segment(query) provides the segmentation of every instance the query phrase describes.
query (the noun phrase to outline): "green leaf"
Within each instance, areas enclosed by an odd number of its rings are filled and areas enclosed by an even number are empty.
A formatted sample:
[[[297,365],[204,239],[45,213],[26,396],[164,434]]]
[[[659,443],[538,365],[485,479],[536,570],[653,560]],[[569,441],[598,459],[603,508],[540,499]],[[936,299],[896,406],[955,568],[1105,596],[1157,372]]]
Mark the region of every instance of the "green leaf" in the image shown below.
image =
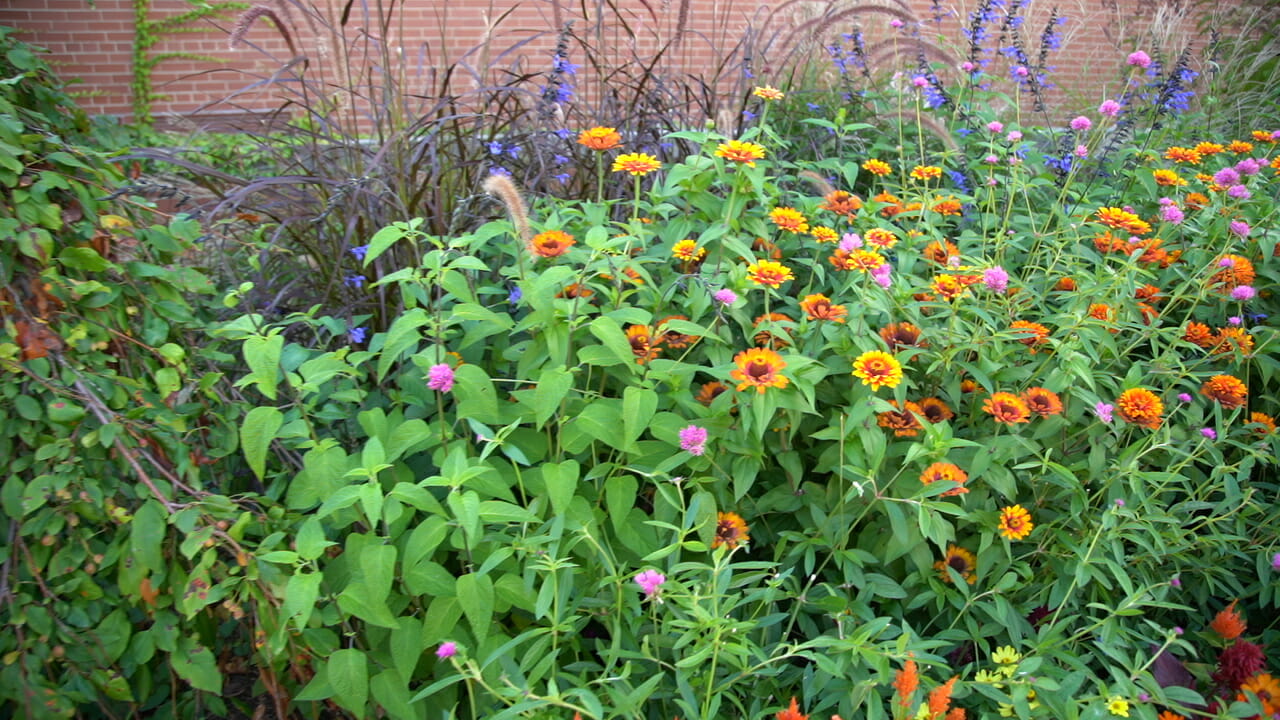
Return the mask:
[[[299,630],[305,629],[313,611],[323,577],[323,573],[301,573],[291,576],[286,586],[284,599],[281,609],[281,613],[286,621],[296,618],[296,625]]]
[[[268,406],[254,408],[246,415],[240,430],[241,445],[249,466],[260,481],[264,476],[267,451],[283,423],[283,415],[277,408]]]
[[[157,500],[147,500],[134,515],[131,523],[130,548],[133,568],[144,575],[148,573],[158,575],[164,573],[165,565],[163,555],[164,540],[166,533],[166,513]]]
[[[374,677],[371,683],[372,694],[375,700],[387,713],[394,720],[419,720],[421,707],[412,705],[408,685],[401,672],[396,669],[388,669]]]
[[[402,617],[398,619],[399,627],[397,631],[390,634],[391,653],[394,666],[402,677],[412,677],[425,648],[422,642],[422,625],[419,619],[411,617]]]
[[[100,256],[94,249],[87,247],[66,247],[58,254],[58,261],[68,268],[86,270],[92,272],[100,272],[111,266],[109,262]]]
[[[304,560],[310,561],[319,558],[324,552],[326,548],[335,544],[325,538],[323,527],[318,517],[312,516],[302,523],[299,529],[296,542],[297,554]]]
[[[457,578],[456,589],[458,599],[475,636],[479,639],[486,637],[491,626],[494,603],[494,590],[492,580],[486,575],[469,573]]]
[[[260,392],[267,398],[273,401],[277,399],[277,387],[279,376],[279,366],[284,340],[282,335],[275,331],[270,336],[253,335],[244,340],[242,351],[246,362],[250,369],[250,374],[238,382],[237,386],[245,384],[256,384]]]
[[[453,391],[458,403],[457,413],[459,417],[470,418],[482,423],[501,424],[504,420],[500,410],[496,391],[490,378],[486,372],[475,364],[468,363],[460,366],[455,370],[455,385]]]
[[[171,655],[171,666],[178,675],[197,689],[217,694],[222,692],[222,678],[213,655],[209,650],[190,637],[185,636],[179,639],[177,648]]]
[[[451,492],[446,499],[448,506],[461,525],[465,533],[465,539],[468,547],[474,547],[480,539],[480,517],[479,513],[480,503],[478,494],[473,491]]]
[[[366,657],[359,649],[340,649],[331,654],[326,665],[326,673],[328,682],[338,703],[358,717],[366,717],[366,707],[368,696],[368,663]]]
[[[551,501],[552,509],[556,515],[564,515],[568,513],[577,486],[581,468],[576,460],[568,460],[561,463],[545,463],[542,467],[542,477]]]
[[[627,364],[634,367],[635,363],[635,356],[622,328],[615,320],[607,316],[601,316],[592,320],[589,326],[591,333],[597,337],[605,347],[612,351],[614,357]]]
[[[377,231],[369,241],[362,265],[366,267],[395,243],[404,238],[416,233],[411,225],[407,223],[394,223]]]
[[[396,562],[396,547],[388,545],[369,544],[362,549],[357,563],[352,568],[352,576],[347,586],[338,597],[339,606],[344,610],[372,624],[396,630],[398,622],[387,606]]]
[[[573,385],[574,376],[563,367],[563,366],[544,371],[538,383],[533,402],[535,417],[535,426],[541,427],[558,411],[561,403]]]
[[[95,631],[94,635],[102,650],[105,662],[109,664],[115,663],[121,656],[128,646],[131,635],[131,625],[125,610],[118,608],[106,616]]]
[[[631,446],[647,428],[656,410],[658,402],[658,397],[656,391],[629,386],[624,389],[622,415],[623,419],[624,441],[624,446]]]
[[[393,365],[406,350],[415,350],[421,339],[421,334],[418,329],[429,322],[429,318],[424,308],[413,308],[396,319],[388,330],[380,351],[380,357],[377,370],[377,377],[380,382]]]

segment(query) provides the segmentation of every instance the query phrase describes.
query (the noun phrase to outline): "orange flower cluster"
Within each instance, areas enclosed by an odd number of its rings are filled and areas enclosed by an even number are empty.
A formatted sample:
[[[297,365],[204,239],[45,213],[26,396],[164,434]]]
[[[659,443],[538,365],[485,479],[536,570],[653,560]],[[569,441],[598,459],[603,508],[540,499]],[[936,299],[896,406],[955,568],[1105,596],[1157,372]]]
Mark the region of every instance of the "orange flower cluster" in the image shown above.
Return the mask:
[[[577,142],[591,150],[598,151],[607,151],[621,147],[621,137],[614,127],[595,127],[581,132]]]
[[[907,401],[901,409],[896,400],[890,400],[890,404],[896,409],[883,412],[877,414],[877,423],[879,427],[893,430],[895,437],[915,437],[923,427],[920,421],[923,411],[916,402]]]
[[[844,305],[832,304],[829,298],[822,294],[809,294],[800,303],[801,308],[811,320],[828,320],[844,324],[848,311]]]
[[[1152,392],[1143,388],[1133,388],[1123,392],[1116,402],[1116,409],[1120,417],[1126,422],[1150,429],[1158,429],[1162,423],[1164,408],[1162,401]]]
[[[1041,324],[1019,320],[1012,323],[1010,328],[1019,342],[1027,346],[1032,354],[1036,353],[1038,348],[1048,343],[1050,332],[1048,328]]]
[[[753,338],[757,346],[778,350],[784,349],[790,346],[791,340],[788,328],[794,325],[793,319],[782,313],[769,313],[755,318],[754,327],[757,331]],[[777,327],[776,331],[769,326]]]
[[[968,584],[973,584],[976,580],[976,557],[972,552],[953,544],[948,547],[943,559],[935,563],[934,567],[937,571],[941,580],[945,582],[952,582],[951,576],[947,569],[955,570]]]
[[[560,230],[549,230],[535,235],[529,242],[528,248],[531,253],[539,257],[550,258],[558,257],[566,254],[575,243],[574,237]]]
[[[1224,292],[1229,292],[1239,286],[1252,284],[1256,278],[1256,272],[1253,264],[1249,259],[1239,255],[1231,254],[1226,254],[1218,258],[1215,265],[1218,269],[1210,279],[1209,284]]]
[[[750,388],[755,388],[757,392],[763,394],[769,387],[784,388],[789,384],[789,379],[780,373],[788,365],[776,351],[765,348],[755,348],[739,352],[733,359],[737,367],[730,374],[731,378],[739,382],[736,390],[740,391]]]
[[[942,497],[964,494],[970,491],[962,486],[967,482],[968,476],[966,472],[954,464],[947,462],[935,462],[923,471],[919,479],[922,484],[927,485],[940,481],[957,483],[957,487],[952,488],[940,493]]]
[[[1184,163],[1194,165],[1198,165],[1202,159],[1201,154],[1197,150],[1174,146],[1167,149],[1164,157],[1169,160],[1180,163]]]
[[[1011,425],[1028,422],[1032,411],[1023,400],[1016,395],[1006,392],[995,392],[983,404],[983,411],[992,415],[996,422]]]
[[[777,207],[770,211],[769,216],[776,226],[784,231],[796,234],[807,232],[809,228],[807,220],[802,213],[793,208],[787,207]]]
[[[1099,222],[1114,229],[1122,229],[1134,235],[1145,235],[1151,231],[1151,225],[1133,213],[1116,207],[1101,207],[1097,212]]]
[[[845,216],[848,220],[852,221],[857,212],[863,207],[863,200],[858,196],[843,190],[836,190],[824,196],[824,201],[818,209],[829,211]]]
[[[1230,375],[1215,375],[1201,385],[1200,393],[1212,400],[1217,402],[1225,409],[1234,409],[1243,406],[1247,400],[1248,388],[1240,379]]]
[[[742,517],[736,513],[730,512],[718,512],[716,529],[712,545],[713,550],[723,546],[733,550],[750,541],[748,525]]]
[[[829,262],[838,270],[851,271],[855,270],[866,273],[884,264],[886,259],[880,254],[870,250],[858,249],[847,251],[838,247],[829,258]]]
[[[928,342],[921,339],[921,330],[910,322],[903,322],[899,323],[892,323],[882,328],[879,332],[880,337],[884,340],[890,351],[894,352],[904,347],[928,347]]]

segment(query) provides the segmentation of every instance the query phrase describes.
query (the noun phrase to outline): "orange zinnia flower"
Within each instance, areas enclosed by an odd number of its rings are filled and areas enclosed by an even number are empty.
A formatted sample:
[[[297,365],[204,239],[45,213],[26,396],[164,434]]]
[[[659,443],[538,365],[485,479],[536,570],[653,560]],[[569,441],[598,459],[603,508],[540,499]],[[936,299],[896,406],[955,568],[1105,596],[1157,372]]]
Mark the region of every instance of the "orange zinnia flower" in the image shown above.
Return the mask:
[[[1019,320],[1012,323],[1010,328],[1021,343],[1029,347],[1032,353],[1036,353],[1038,347],[1047,343],[1050,333],[1049,329],[1041,324]]]
[[[928,347],[928,342],[921,340],[921,330],[908,321],[899,323],[892,323],[882,328],[878,333],[891,351],[896,351],[902,347]]]
[[[764,393],[769,387],[785,388],[790,380],[780,373],[787,364],[776,351],[764,348],[753,348],[738,353],[734,360],[737,366],[730,374],[733,379],[739,382],[738,391],[753,387],[760,393]]]
[[[1068,292],[1077,290],[1077,283],[1072,277],[1061,277],[1055,284],[1054,289],[1060,291],[1066,291]]]
[[[870,159],[862,164],[862,168],[873,175],[881,176],[885,176],[891,173],[892,169],[889,164],[877,159]]]
[[[937,423],[946,421],[954,417],[954,413],[944,401],[936,397],[930,397],[919,401],[919,405],[926,420],[931,423]]]
[[[920,476],[919,481],[925,485],[940,481],[947,481],[956,483],[957,487],[944,491],[941,496],[953,496],[967,493],[968,489],[962,486],[968,481],[968,474],[957,466],[948,462],[935,462],[925,469]]]
[[[573,283],[564,287],[556,296],[558,298],[591,298],[595,293],[595,291],[578,283]]]
[[[766,151],[763,146],[753,143],[734,140],[718,145],[716,156],[735,162],[741,163],[751,167],[755,167],[755,161],[765,158]]]
[[[866,273],[879,267],[885,263],[884,257],[878,253],[860,248],[849,252],[838,247],[828,259],[839,270],[855,270]]]
[[[1248,390],[1246,385],[1236,377],[1229,375],[1215,375],[1202,385],[1200,393],[1221,404],[1224,409],[1233,409],[1243,406],[1247,400]]]
[[[1252,353],[1254,346],[1254,340],[1251,334],[1242,328],[1236,327],[1219,328],[1215,333],[1211,352],[1215,354],[1238,353],[1248,357]]]
[[[829,320],[840,323],[844,322],[847,315],[847,309],[844,305],[832,304],[829,298],[821,294],[813,294],[806,296],[799,305],[811,320]]]
[[[1033,387],[1025,391],[1021,396],[1031,412],[1043,418],[1061,414],[1063,410],[1063,405],[1059,396],[1054,392],[1042,387]]]
[[[666,324],[672,320],[688,321],[687,316],[678,314],[664,318],[656,323],[659,335],[659,343],[674,349],[682,349],[696,343],[700,338],[694,335],[683,334],[675,330],[666,329]]]
[[[803,214],[793,208],[787,207],[777,207],[770,211],[769,216],[772,222],[782,230],[796,234],[807,232],[809,228],[807,221]]]
[[[707,251],[703,248],[698,247],[696,240],[690,239],[677,241],[673,246],[672,251],[672,256],[686,262],[699,262],[706,258]]]
[[[842,215],[851,220],[857,212],[863,205],[862,199],[857,195],[841,190],[836,190],[824,196],[824,203],[818,208]]]
[[[913,178],[922,181],[934,180],[940,178],[942,171],[941,167],[933,166],[915,166],[909,174]]]
[[[882,351],[869,351],[860,355],[853,363],[853,370],[852,374],[860,379],[864,385],[869,385],[874,392],[881,387],[895,388],[903,378],[902,366],[894,356]]]
[[[1253,263],[1247,258],[1232,254],[1226,254],[1219,258],[1215,265],[1220,268],[1211,278],[1210,284],[1220,286],[1221,291],[1228,292],[1241,285],[1251,285],[1257,277]]]
[[[629,325],[625,331],[627,339],[630,344],[637,363],[643,365],[660,355],[661,348],[657,347],[658,343],[653,342],[652,335],[652,328],[647,325]]]
[[[932,211],[945,216],[958,216],[962,214],[962,204],[951,196],[934,204],[932,208]]]
[[[1236,610],[1237,601],[1233,601],[1228,607],[1218,613],[1210,624],[1211,629],[1226,640],[1232,640],[1241,636],[1247,630],[1247,625]]]
[[[867,244],[875,248],[882,250],[887,250],[892,248],[897,244],[898,240],[892,231],[882,228],[873,228],[864,233],[864,238]]]
[[[794,277],[791,270],[780,263],[767,260],[762,260],[748,266],[747,271],[747,277],[755,283],[775,288],[779,287],[782,283],[793,279]]]
[[[1160,428],[1164,406],[1160,399],[1152,392],[1143,388],[1133,388],[1123,392],[1116,402],[1116,408],[1120,417],[1127,422],[1153,430]]]
[[[896,410],[882,412],[877,414],[877,423],[879,427],[893,430],[896,437],[916,437],[923,426],[919,419],[924,413],[916,403],[909,401],[905,402],[905,408],[900,409],[896,399],[889,402]]]
[[[945,715],[945,720],[966,720],[966,715],[964,707],[954,707]]]
[[[529,242],[529,249],[531,253],[540,257],[551,258],[558,257],[567,253],[576,242],[570,234],[557,230],[550,230],[535,235]]]
[[[1011,540],[1020,540],[1026,537],[1034,527],[1029,513],[1019,505],[1002,508],[999,521],[998,528],[1002,536]]]
[[[947,568],[955,570],[968,584],[973,584],[976,580],[974,573],[976,569],[976,558],[974,554],[967,550],[956,545],[949,545],[943,559],[935,563],[934,567],[938,572],[941,580],[945,582],[953,582]]]
[[[966,293],[967,287],[964,282],[956,276],[950,275],[940,275],[933,278],[930,288],[944,299],[950,301],[955,299]]]
[[[1192,321],[1188,323],[1186,330],[1184,332],[1183,339],[1202,348],[1210,348],[1216,343],[1211,330],[1206,324]]]
[[[771,313],[755,318],[754,327],[759,330],[754,336],[753,339],[757,346],[768,347],[772,349],[784,349],[790,345],[790,336],[788,328],[794,325],[794,321],[786,315],[778,313]],[[778,332],[768,328],[760,329],[761,325],[777,325]]]
[[[750,541],[749,529],[744,519],[738,514],[731,512],[717,512],[717,524],[712,549],[724,546],[732,551],[741,545]]]
[[[801,714],[799,710],[797,699],[793,696],[791,699],[788,709],[778,712],[775,716],[776,720],[808,720],[808,715]]]
[[[834,229],[823,226],[814,226],[811,230],[811,236],[819,243],[831,243],[836,242],[839,238],[839,234]]]
[[[752,94],[757,97],[769,101],[776,101],[784,98],[784,93],[778,89],[770,86],[758,86],[753,89]]]
[[[702,384],[695,398],[696,401],[705,406],[709,407],[717,396],[727,391],[727,387],[722,383],[718,381],[713,381]]]
[[[1122,229],[1135,235],[1143,235],[1150,232],[1151,228],[1149,224],[1141,219],[1136,215],[1120,208],[1110,207],[1102,207],[1096,212],[1101,223],[1115,229]]]
[[[1153,176],[1157,185],[1175,187],[1187,185],[1187,181],[1178,175],[1176,171],[1165,169],[1158,169],[1153,171]]]
[[[927,246],[923,252],[925,258],[939,265],[947,265],[951,257],[959,257],[960,252],[957,246],[950,241],[934,241]]]
[[[1165,158],[1175,162],[1197,165],[1201,162],[1201,154],[1195,150],[1176,146],[1166,149]]]
[[[1203,194],[1198,192],[1191,192],[1185,197],[1184,202],[1189,209],[1195,210],[1199,210],[1209,204],[1209,198]]]
[[[1277,428],[1275,419],[1265,413],[1255,411],[1250,414],[1250,423],[1261,426],[1254,431],[1260,435],[1264,435],[1276,432]]]
[[[592,150],[599,151],[606,151],[618,148],[621,144],[621,137],[614,127],[596,127],[581,132],[577,142],[582,145]]]
[[[1228,144],[1226,149],[1231,152],[1237,154],[1243,154],[1250,153],[1254,150],[1254,145],[1246,141],[1240,141],[1236,140]]]
[[[1024,402],[1016,395],[1006,392],[995,392],[983,403],[983,410],[993,416],[996,422],[1010,425],[1028,422],[1030,418],[1030,410]]]
[[[635,176],[642,176],[662,168],[662,163],[654,156],[642,153],[631,153],[618,156],[612,164],[612,171],[617,172],[625,172]]]
[[[1226,149],[1224,146],[1218,143],[1204,141],[1197,144],[1194,149],[1195,151],[1203,156],[1211,156],[1222,152]]]

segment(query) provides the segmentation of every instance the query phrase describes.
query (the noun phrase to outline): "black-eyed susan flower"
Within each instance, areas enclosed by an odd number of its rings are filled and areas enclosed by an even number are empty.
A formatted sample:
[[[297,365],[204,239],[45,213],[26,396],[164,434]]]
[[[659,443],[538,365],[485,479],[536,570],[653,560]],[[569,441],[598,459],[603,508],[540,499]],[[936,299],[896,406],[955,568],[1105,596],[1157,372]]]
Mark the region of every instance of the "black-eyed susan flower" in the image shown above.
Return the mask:
[[[881,351],[869,351],[863,353],[853,361],[853,369],[852,374],[860,379],[864,385],[868,385],[874,392],[883,387],[894,388],[903,380],[903,371],[901,365],[894,355]]]
[[[933,424],[944,422],[953,418],[955,414],[942,399],[935,397],[921,399],[918,403],[923,413],[925,420]]]
[[[661,168],[662,163],[654,156],[643,153],[630,153],[617,156],[612,165],[612,171],[617,172],[625,172],[635,176],[642,176]]]
[[[983,411],[993,416],[996,422],[1010,425],[1029,422],[1030,416],[1030,410],[1024,401],[1014,394],[1006,392],[995,392],[983,404]]]
[[[1001,509],[998,525],[998,529],[1001,535],[1007,539],[1014,540],[1020,540],[1028,536],[1034,527],[1029,512],[1019,505],[1006,507]]]
[[[779,287],[782,283],[794,279],[794,275],[790,269],[780,263],[768,260],[761,260],[748,266],[747,271],[747,277],[753,282],[775,288]]]
[[[1231,375],[1215,375],[1203,383],[1199,393],[1218,403],[1225,409],[1234,409],[1244,405],[1248,395],[1248,388],[1241,380]]]
[[[712,545],[712,550],[723,546],[733,550],[750,541],[748,525],[742,517],[736,513],[730,512],[718,512],[716,530]]]
[[[549,230],[535,235],[529,242],[529,251],[538,257],[552,258],[566,254],[575,243],[574,238],[567,233],[557,230]]]
[[[755,161],[765,158],[766,151],[763,146],[753,143],[736,140],[730,140],[729,142],[718,145],[716,156],[733,162],[741,163],[750,167],[755,167]]]
[[[771,387],[782,389],[789,385],[789,379],[781,374],[787,364],[777,352],[766,348],[753,348],[740,352],[735,356],[734,361],[737,367],[730,374],[731,378],[738,381],[737,391],[742,391],[752,387],[761,394]]]
[[[976,558],[973,553],[959,546],[951,544],[947,548],[944,558],[934,564],[934,568],[938,571],[940,579],[946,582],[952,582],[952,577],[947,569],[953,570],[964,580],[969,584],[973,584],[976,580],[975,574],[976,570]]]
[[[615,128],[607,127],[596,127],[582,131],[579,136],[577,142],[591,150],[598,151],[606,151],[618,148],[621,144],[621,137]]]
[[[1123,392],[1116,402],[1116,409],[1121,419],[1129,423],[1137,425],[1154,430],[1161,426],[1164,407],[1162,401],[1152,392],[1144,388],[1133,388]]]
[[[768,213],[771,221],[782,230],[795,234],[806,233],[809,228],[807,220],[802,213],[793,208],[787,207],[776,207]]]

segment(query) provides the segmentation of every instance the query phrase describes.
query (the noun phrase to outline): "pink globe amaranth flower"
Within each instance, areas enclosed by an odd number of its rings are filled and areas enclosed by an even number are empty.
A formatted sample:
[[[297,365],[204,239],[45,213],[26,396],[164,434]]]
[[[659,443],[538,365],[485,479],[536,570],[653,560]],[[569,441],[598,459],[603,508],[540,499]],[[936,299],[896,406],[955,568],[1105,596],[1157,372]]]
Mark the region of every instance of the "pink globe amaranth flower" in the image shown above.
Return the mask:
[[[1111,99],[1109,99],[1102,102],[1097,111],[1104,116],[1115,118],[1119,115],[1122,107],[1120,103]]]
[[[1201,435],[1210,440],[1217,440],[1217,432],[1212,428],[1206,428],[1201,428],[1200,433]]]
[[[705,452],[705,444],[708,438],[708,434],[707,430],[695,425],[689,425],[679,431],[679,437],[681,449],[690,453],[696,456],[702,456]]]
[[[928,80],[925,76],[919,75],[912,78],[912,85],[918,88],[922,88],[926,87],[930,84]]]
[[[1161,219],[1172,224],[1179,224],[1185,219],[1185,215],[1176,205],[1170,204],[1162,205],[1161,212]]]
[[[1149,55],[1142,51],[1135,51],[1128,56],[1127,61],[1129,65],[1146,69],[1150,66],[1152,61]]]
[[[993,121],[987,124],[987,128],[990,132],[999,134],[998,133],[1002,132],[1004,127],[1003,124],[997,121]]]
[[[1236,220],[1238,221],[1232,221],[1229,225],[1230,232],[1242,238],[1247,238],[1251,233],[1251,228],[1248,223]]]
[[[654,597],[659,591],[661,587],[666,581],[666,576],[654,570],[650,569],[637,574],[634,580],[640,587],[647,597]]]
[[[1280,553],[1277,553],[1273,556],[1271,564],[1272,568],[1276,570],[1280,570]]]
[[[1114,405],[1103,402],[1099,402],[1095,406],[1094,410],[1097,417],[1104,423],[1112,423],[1113,417]]]
[[[1229,325],[1235,326],[1239,326],[1243,324],[1243,319],[1239,316],[1230,316],[1228,320]]]
[[[889,22],[890,26],[896,29],[904,26],[904,22],[898,18],[894,18]]]
[[[1008,273],[1000,266],[995,266],[984,271],[983,280],[987,288],[997,293],[1003,294],[1008,290],[1009,277]]]
[[[1246,158],[1235,165],[1234,169],[1242,175],[1249,176],[1256,175],[1262,169],[1262,164],[1257,160],[1250,158]]]
[[[891,273],[893,267],[888,263],[884,263],[872,270],[871,275],[874,282],[883,288],[887,289],[891,287],[892,283]]]
[[[1077,145],[1074,151],[1075,156],[1083,159],[1088,157],[1089,153],[1088,146],[1081,144]]]
[[[984,160],[985,163],[994,165],[999,163],[999,157],[993,154],[985,157]]]
[[[1234,288],[1231,292],[1231,298],[1238,301],[1247,301],[1252,299],[1257,295],[1256,291],[1252,286],[1246,285],[1241,285]]]
[[[977,67],[974,63],[969,61],[966,61],[961,64],[961,69],[966,72],[973,72]]]
[[[738,299],[738,295],[729,289],[725,288],[715,292],[713,296],[715,300],[725,306],[733,305]]]
[[[457,653],[457,644],[452,641],[448,641],[441,643],[436,652],[436,656],[441,659],[446,659],[455,656]]]
[[[1180,402],[1187,403],[1191,402],[1194,398],[1188,393],[1183,392],[1178,394],[1177,397]]]
[[[1251,197],[1250,191],[1243,185],[1233,185],[1227,189],[1227,195],[1234,199],[1247,199]]]
[[[1240,181],[1240,176],[1238,172],[1232,168],[1224,168],[1214,173],[1213,177],[1214,181],[1220,185],[1228,186],[1236,184]]]
[[[1013,70],[1013,74],[1021,78],[1027,77],[1029,74],[1029,70],[1024,66],[1016,66]]]
[[[1092,122],[1088,117],[1081,115],[1083,116],[1078,116],[1070,121],[1070,126],[1072,130],[1079,132],[1088,131],[1092,126]]]
[[[1007,134],[1007,139],[1011,142],[1016,142],[1021,140],[1024,134],[1017,130],[1011,131]]]
[[[1234,266],[1235,262],[1233,258],[1229,257],[1222,257],[1218,263],[1219,267],[1229,268]]]
[[[427,388],[447,393],[451,391],[454,383],[454,371],[447,363],[440,363],[429,367],[428,376]]]
[[[863,241],[860,235],[853,233],[844,233],[838,247],[845,252],[849,252],[863,247]]]
[[[1123,507],[1126,505],[1126,501],[1122,498],[1115,498],[1115,505],[1118,507]]]

